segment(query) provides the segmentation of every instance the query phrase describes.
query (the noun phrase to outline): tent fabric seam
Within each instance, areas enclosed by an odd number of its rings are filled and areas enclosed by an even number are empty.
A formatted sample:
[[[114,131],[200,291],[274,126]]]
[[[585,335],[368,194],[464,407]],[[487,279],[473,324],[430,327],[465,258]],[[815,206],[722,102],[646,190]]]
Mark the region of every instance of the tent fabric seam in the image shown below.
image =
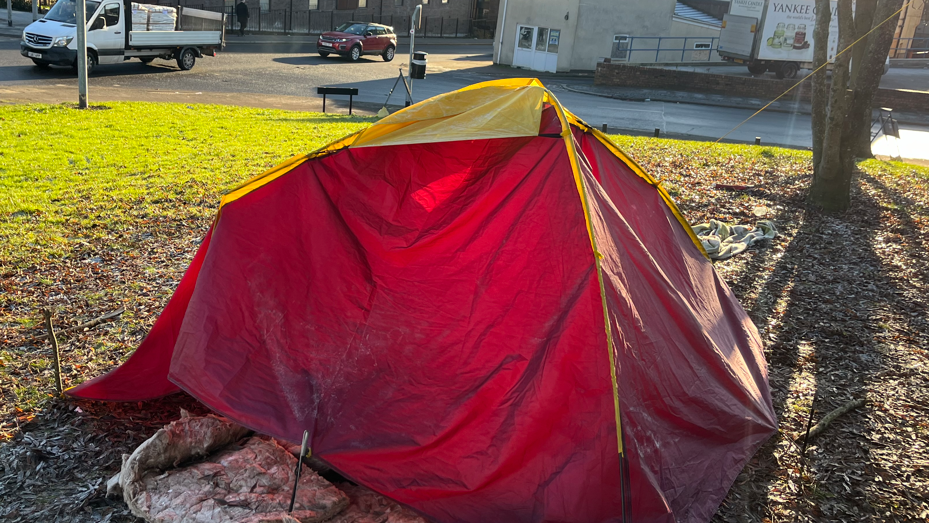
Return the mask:
[[[577,153],[571,128],[563,107],[551,91],[546,88],[546,95],[549,101],[556,110],[563,129],[562,134],[580,199],[597,272],[599,290],[602,304],[605,330],[609,360],[611,382],[614,404],[614,412],[616,425],[618,453],[623,456],[625,451],[623,443],[620,406],[615,361],[613,352],[612,335],[608,314],[608,310],[601,261],[603,256],[599,251],[593,231],[586,191],[578,165]]]

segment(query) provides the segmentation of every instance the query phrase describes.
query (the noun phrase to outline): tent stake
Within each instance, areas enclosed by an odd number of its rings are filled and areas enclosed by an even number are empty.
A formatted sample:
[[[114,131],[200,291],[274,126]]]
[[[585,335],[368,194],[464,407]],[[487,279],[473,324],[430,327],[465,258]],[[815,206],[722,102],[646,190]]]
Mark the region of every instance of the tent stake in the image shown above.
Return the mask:
[[[815,411],[811,406],[810,416],[809,417],[803,444],[801,451],[801,457],[805,457],[805,453],[808,444],[810,431],[812,426],[812,422]]]
[[[289,508],[287,513],[292,513],[293,511],[298,484],[301,476],[303,460],[307,452],[308,431],[304,430],[303,437],[300,456],[299,456],[295,473],[295,481]]]
[[[46,329],[48,333],[47,335],[52,344],[54,357],[56,389],[59,396],[63,393],[63,388],[61,376],[60,357],[58,342],[54,334],[51,317],[51,313],[46,309],[42,309],[42,313],[44,317]]]

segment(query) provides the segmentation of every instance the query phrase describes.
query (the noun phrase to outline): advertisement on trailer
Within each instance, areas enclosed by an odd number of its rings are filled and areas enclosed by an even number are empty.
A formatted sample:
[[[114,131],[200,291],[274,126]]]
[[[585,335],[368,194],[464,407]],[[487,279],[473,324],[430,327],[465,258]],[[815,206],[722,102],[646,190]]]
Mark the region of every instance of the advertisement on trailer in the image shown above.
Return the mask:
[[[760,20],[764,11],[765,0],[732,0],[730,4],[729,14],[754,18]]]
[[[794,0],[785,2],[773,1],[769,2],[766,9],[758,55],[758,59],[801,62],[813,62],[814,40],[813,36],[816,17],[815,0]],[[837,1],[831,1],[832,11],[828,45],[828,56],[830,61],[834,58],[838,41],[838,21],[836,13]]]

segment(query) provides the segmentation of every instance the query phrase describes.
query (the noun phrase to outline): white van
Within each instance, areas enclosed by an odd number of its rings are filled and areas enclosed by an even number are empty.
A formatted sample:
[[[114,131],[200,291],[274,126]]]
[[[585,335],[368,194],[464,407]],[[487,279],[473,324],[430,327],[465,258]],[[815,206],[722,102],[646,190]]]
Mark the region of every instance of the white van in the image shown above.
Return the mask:
[[[216,51],[224,46],[225,16],[220,13],[180,7],[170,7],[132,3],[128,0],[86,0],[88,70],[99,64],[121,63],[136,57],[146,63],[156,58],[176,60],[179,69],[190,70],[199,56],[215,56]],[[54,65],[76,66],[76,24],[77,0],[58,0],[44,17],[26,27],[22,35],[21,54],[31,59],[39,68]],[[152,13],[156,13],[156,23],[152,24]]]

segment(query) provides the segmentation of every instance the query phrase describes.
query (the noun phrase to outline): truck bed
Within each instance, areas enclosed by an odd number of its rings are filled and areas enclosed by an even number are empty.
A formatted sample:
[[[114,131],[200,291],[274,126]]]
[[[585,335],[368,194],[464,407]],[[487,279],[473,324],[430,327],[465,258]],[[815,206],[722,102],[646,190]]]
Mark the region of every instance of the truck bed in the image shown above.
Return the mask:
[[[155,48],[197,46],[221,46],[223,38],[222,31],[129,31],[129,46],[136,48]]]

